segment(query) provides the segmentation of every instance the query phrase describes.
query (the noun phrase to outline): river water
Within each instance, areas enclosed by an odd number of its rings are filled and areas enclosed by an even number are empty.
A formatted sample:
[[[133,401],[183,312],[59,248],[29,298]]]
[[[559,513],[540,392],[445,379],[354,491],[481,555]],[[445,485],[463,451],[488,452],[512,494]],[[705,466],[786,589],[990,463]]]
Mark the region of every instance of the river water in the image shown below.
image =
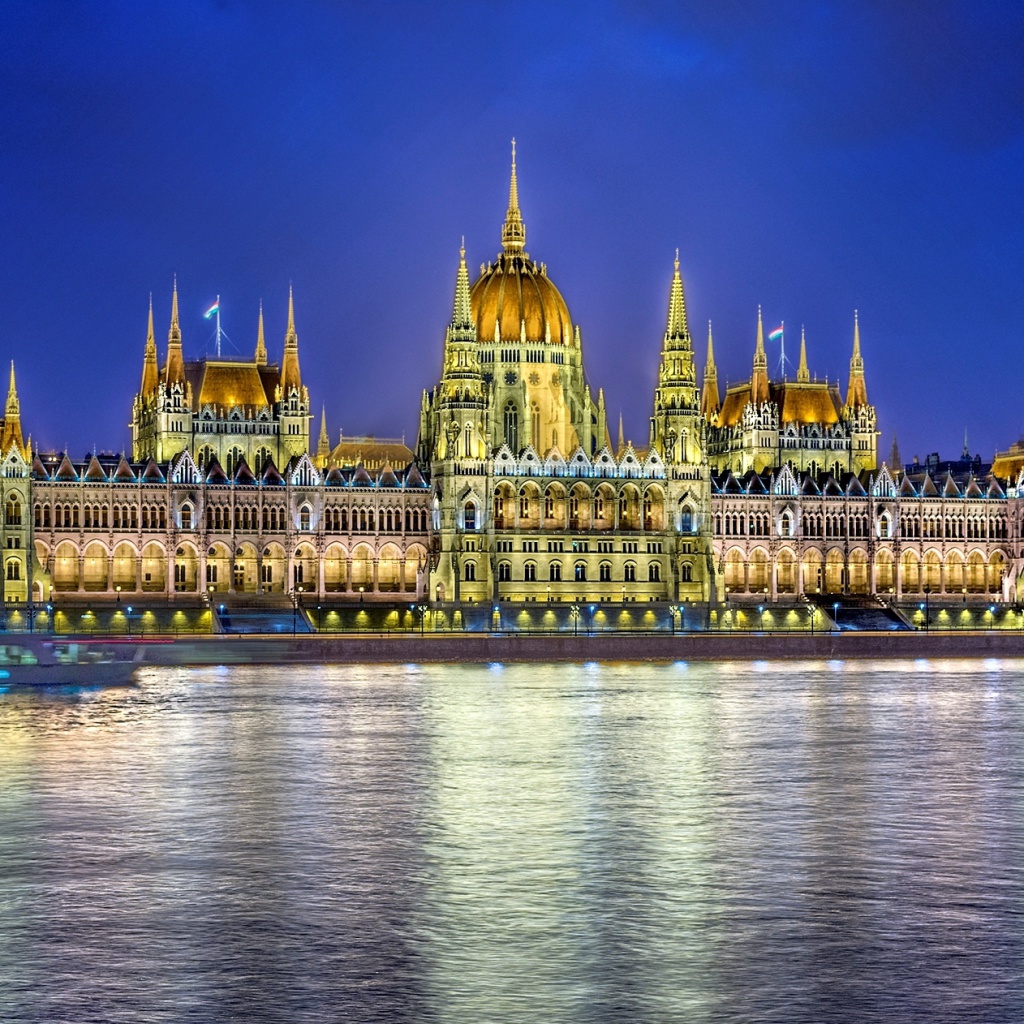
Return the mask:
[[[0,1021],[6,1022],[530,1022],[939,1022],[1024,1021],[1024,662],[946,662],[318,667],[144,670],[139,688],[0,695]]]

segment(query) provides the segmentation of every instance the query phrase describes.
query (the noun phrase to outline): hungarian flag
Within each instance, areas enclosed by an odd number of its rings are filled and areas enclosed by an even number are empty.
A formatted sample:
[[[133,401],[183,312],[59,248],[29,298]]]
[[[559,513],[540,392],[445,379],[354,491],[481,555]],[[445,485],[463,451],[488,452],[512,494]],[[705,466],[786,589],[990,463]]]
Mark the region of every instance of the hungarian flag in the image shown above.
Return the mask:
[[[219,296],[218,298],[204,314],[203,313],[205,319],[210,319],[219,312]]]
[[[779,327],[769,333],[768,340],[771,341],[781,340],[784,335],[784,328],[780,325]]]

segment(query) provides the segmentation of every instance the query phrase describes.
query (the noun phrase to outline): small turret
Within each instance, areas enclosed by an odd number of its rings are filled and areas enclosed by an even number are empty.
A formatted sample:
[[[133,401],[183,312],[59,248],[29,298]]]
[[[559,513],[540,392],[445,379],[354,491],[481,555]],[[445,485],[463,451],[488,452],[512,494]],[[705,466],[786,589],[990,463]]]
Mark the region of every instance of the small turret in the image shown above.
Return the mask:
[[[853,353],[850,364],[850,374],[846,400],[846,404],[849,408],[854,409],[868,405],[864,372],[863,360],[861,355],[858,314],[855,310]]]
[[[801,332],[801,341],[799,367],[797,373],[797,383],[810,383],[810,376],[807,362],[806,345],[806,341],[804,328],[802,325]]]
[[[168,346],[167,361],[165,366],[164,381],[168,386],[175,384],[185,384],[184,364],[182,350],[182,340],[179,319],[177,286],[175,275],[172,296],[171,318],[168,336]]]
[[[759,305],[758,312],[756,343],[751,382],[751,401],[755,406],[767,403],[770,399],[769,382],[767,368],[767,358],[764,346],[764,337],[761,307]]]
[[[267,363],[267,351],[265,341],[262,301],[260,301],[259,307],[257,339],[254,360],[257,366],[265,366]]]
[[[707,357],[704,372],[701,403],[701,415],[709,420],[716,416],[720,407],[720,399],[717,378],[717,371],[714,359],[712,329],[711,320],[708,324],[708,336]]]
[[[159,380],[158,357],[155,339],[152,299],[150,294],[147,334],[144,357],[144,361],[140,393],[144,398],[149,396],[157,390]]]
[[[281,371],[280,386],[285,398],[293,388],[301,391],[302,386],[298,352],[298,342],[295,324],[293,290],[289,285],[288,317]]]

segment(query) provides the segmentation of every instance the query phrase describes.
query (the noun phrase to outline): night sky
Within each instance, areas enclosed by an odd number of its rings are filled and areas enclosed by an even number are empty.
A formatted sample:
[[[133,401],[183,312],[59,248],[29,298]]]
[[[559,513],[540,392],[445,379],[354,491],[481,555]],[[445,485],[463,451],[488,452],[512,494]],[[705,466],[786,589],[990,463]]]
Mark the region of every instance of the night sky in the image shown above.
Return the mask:
[[[87,0],[0,5],[0,232],[0,359],[16,359],[24,427],[39,448],[121,450],[130,444],[131,401],[140,379],[149,293],[153,293],[160,359],[164,359],[172,277],[177,273],[186,359],[207,352],[213,328],[201,315],[219,292],[232,354],[250,357],[262,297],[271,359],[280,358],[289,282],[294,285],[302,370],[317,414],[326,405],[332,442],[340,431],[416,438],[420,392],[438,379],[462,235],[472,271],[498,253],[508,187],[509,139],[517,138],[521,201],[530,255],[544,261],[581,327],[589,382],[605,390],[613,433],[621,409],[627,437],[645,443],[675,248],[679,246],[698,363],[703,368],[707,320],[713,320],[720,383],[749,377],[758,304],[768,330],[785,320],[787,352],[795,365],[801,324],[806,326],[811,372],[847,381],[854,308],[859,309],[869,397],[878,408],[884,457],[897,431],[902,455],[958,457],[966,427],[971,449],[988,458],[1024,433],[1020,355],[1024,334],[1024,8],[1017,2],[784,3],[678,2],[485,4]]]

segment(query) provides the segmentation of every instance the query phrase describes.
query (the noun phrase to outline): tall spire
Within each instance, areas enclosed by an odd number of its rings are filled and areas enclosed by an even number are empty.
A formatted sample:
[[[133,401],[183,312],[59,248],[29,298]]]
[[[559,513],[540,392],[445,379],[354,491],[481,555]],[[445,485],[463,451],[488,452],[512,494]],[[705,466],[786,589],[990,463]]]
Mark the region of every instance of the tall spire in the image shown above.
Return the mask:
[[[625,445],[624,432],[623,415],[620,409],[620,411],[618,430],[618,450],[617,454],[621,453],[624,449]]]
[[[965,426],[964,439],[964,443],[962,453],[962,459],[966,461],[971,461],[971,455],[968,443],[968,438],[967,429]],[[12,365],[12,373],[13,371],[13,363]]]
[[[805,331],[802,325],[801,332],[801,339],[800,358],[797,376],[797,383],[806,383],[810,381],[809,371],[807,361]]]
[[[903,470],[896,432],[894,430],[890,458],[890,469],[894,472]]]
[[[168,352],[165,370],[165,381],[168,385],[176,383],[184,384],[185,380],[181,333],[179,320],[177,287],[175,274],[172,295],[171,320],[168,336]]]
[[[850,375],[846,400],[846,404],[850,409],[868,405],[864,372],[863,360],[861,356],[858,312],[855,309],[853,352],[850,364]]]
[[[717,414],[720,404],[719,392],[717,382],[717,371],[714,358],[711,320],[708,324],[708,339],[707,356],[704,373],[701,402],[701,413],[705,418],[710,419]]]
[[[684,291],[680,271],[679,250],[676,249],[674,265],[674,274],[671,287],[667,327],[666,332],[666,341],[673,338],[686,338],[689,334],[687,322]]]
[[[259,305],[257,341],[254,358],[256,365],[262,366],[267,364],[267,351],[265,342],[263,308],[261,299]]]
[[[14,361],[12,359],[10,370],[9,387],[5,407],[5,415],[2,436],[0,443],[4,454],[8,453],[12,444],[16,444],[20,452],[25,456],[26,450],[23,440],[20,421],[20,405],[17,394],[15,375]]]
[[[505,221],[502,230],[502,242],[505,252],[513,254],[521,252],[525,247],[525,225],[522,218],[519,206],[516,160],[516,145],[514,137],[512,143],[512,155],[509,200],[509,205]]]
[[[292,388],[301,388],[301,377],[298,353],[298,341],[295,326],[293,292],[291,284],[289,290],[288,315],[280,382],[281,389],[286,394]]]
[[[453,317],[451,326],[454,333],[464,335],[468,332],[472,332],[475,341],[475,327],[472,316],[469,275],[466,260],[465,238],[463,237],[460,249],[460,257],[454,299]]]
[[[317,448],[317,453],[318,460],[321,460],[321,466],[325,468],[330,454],[330,445],[326,419],[326,409],[323,405],[320,429]]]
[[[764,404],[770,400],[770,395],[767,368],[767,359],[764,344],[764,337],[761,307],[759,305],[757,325],[756,344],[751,382],[751,402],[756,405]]]
[[[143,397],[149,396],[157,390],[159,377],[158,366],[158,356],[156,346],[153,313],[152,294],[150,294],[148,317],[147,335],[145,347],[144,362],[140,392]]]

